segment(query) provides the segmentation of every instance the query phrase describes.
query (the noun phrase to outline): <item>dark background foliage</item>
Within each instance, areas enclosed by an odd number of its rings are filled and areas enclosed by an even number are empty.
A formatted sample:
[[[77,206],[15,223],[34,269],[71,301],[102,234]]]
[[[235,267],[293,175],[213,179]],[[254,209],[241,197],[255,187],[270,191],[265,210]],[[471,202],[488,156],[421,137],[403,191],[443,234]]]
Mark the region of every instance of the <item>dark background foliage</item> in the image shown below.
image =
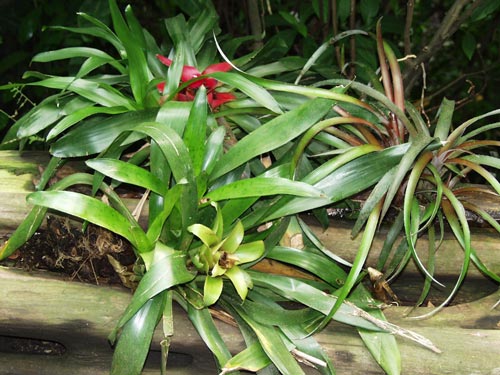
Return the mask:
[[[500,37],[498,29],[500,18],[500,2],[485,0],[435,0],[422,2],[387,0],[318,0],[306,1],[284,0],[214,0],[213,4],[219,14],[222,38],[229,35],[233,38],[254,35],[253,39],[239,46],[235,55],[246,53],[269,42],[271,46],[262,63],[268,63],[292,56],[309,57],[323,42],[345,30],[358,29],[374,32],[376,22],[381,16],[385,39],[391,43],[400,57],[411,54],[417,55],[403,64],[407,97],[418,105],[423,103],[425,112],[432,116],[444,96],[457,101],[459,121],[500,106],[500,100],[495,92],[500,80],[498,73],[500,65]],[[96,16],[105,22],[110,22],[107,0],[0,0],[0,84],[19,81],[26,70],[37,68],[30,65],[31,56],[39,52],[70,46],[97,43],[79,35],[50,29],[54,25],[74,26],[78,24],[77,12],[85,12]],[[365,80],[377,69],[376,43],[366,36],[342,40],[322,55],[315,70],[318,75],[309,79],[320,79],[343,76]],[[153,0],[119,0],[121,8],[131,4],[141,23],[160,41],[165,35],[163,19],[183,12],[188,16],[199,11],[199,1]],[[48,93],[39,88],[27,91],[29,98],[18,92],[0,91],[0,129],[5,129],[31,102],[38,103]],[[63,75],[72,69],[65,62],[43,67],[43,71]],[[456,9],[456,17],[449,19],[450,9]]]

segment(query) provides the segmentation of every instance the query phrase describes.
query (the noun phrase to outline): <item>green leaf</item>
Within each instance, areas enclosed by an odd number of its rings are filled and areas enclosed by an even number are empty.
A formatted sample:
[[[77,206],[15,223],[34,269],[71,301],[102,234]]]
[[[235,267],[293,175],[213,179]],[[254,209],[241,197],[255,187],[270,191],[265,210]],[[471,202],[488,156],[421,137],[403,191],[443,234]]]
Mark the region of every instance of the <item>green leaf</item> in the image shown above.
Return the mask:
[[[365,345],[377,362],[388,375],[399,375],[401,372],[401,359],[399,350],[394,335],[388,333],[368,331],[367,330],[359,329],[359,333]],[[381,320],[385,320],[385,318],[380,310],[370,311],[370,314]]]
[[[351,235],[353,238],[358,235],[373,209],[379,204],[380,200],[384,198],[386,194],[394,179],[398,166],[396,166],[391,169],[382,177],[371,191],[369,196],[364,203],[353,226],[351,231]]]
[[[209,310],[207,308],[199,309],[195,308],[191,303],[188,303],[187,311],[189,318],[195,327],[200,336],[216,358],[219,368],[223,366],[231,357],[231,353],[224,342],[216,326],[215,325]]]
[[[210,177],[213,180],[221,176],[239,166],[254,157],[275,149],[285,144],[300,135],[319,120],[330,110],[332,103],[330,100],[320,99],[314,99],[289,112],[279,116],[265,124],[242,139],[226,153],[221,158],[215,167]],[[263,142],[264,138],[267,142]]]
[[[467,128],[476,122],[482,119],[487,117],[494,116],[500,113],[500,109],[497,109],[474,117],[466,121],[459,126],[454,129],[447,139],[445,144],[440,152],[442,154],[452,148],[456,146],[456,142],[461,138]]]
[[[148,251],[153,247],[146,249],[138,247],[137,234],[132,231],[133,227],[140,228],[137,223],[133,223],[128,220],[117,211],[99,200],[82,194],[66,191],[40,191],[28,195],[27,199],[29,203],[46,207],[75,216],[105,228],[129,240],[139,252]],[[149,243],[143,231],[141,242]]]
[[[261,105],[275,113],[282,114],[283,112],[278,103],[268,91],[239,74],[230,72],[217,72],[207,75],[218,80],[219,81],[237,88]]]
[[[261,345],[264,351],[281,373],[299,375],[304,373],[303,371],[291,354],[284,337],[274,326],[268,326],[259,323],[250,318],[240,306],[232,306],[256,334]]]
[[[119,39],[113,31],[105,24],[96,18],[82,12],[79,12],[78,15],[87,21],[97,26],[95,27],[80,27],[74,28],[57,26],[54,28],[73,32],[78,33],[89,35],[101,38],[107,41],[114,46],[117,51],[119,52],[120,56],[124,57],[125,53],[123,45]]]
[[[438,116],[438,120],[434,134],[434,136],[443,142],[446,140],[452,127],[452,118],[455,106],[455,102],[444,98],[439,109]]]
[[[113,66],[117,68],[121,73],[125,73],[123,66],[117,62],[114,58],[105,52],[94,48],[84,47],[71,47],[67,48],[45,52],[40,53],[34,56],[32,60],[34,62],[48,62],[66,59],[79,58],[87,58],[94,57],[109,63]]]
[[[465,32],[462,37],[461,43],[461,47],[468,60],[471,60],[475,52],[477,43],[476,40],[475,36],[471,33],[469,32]]]
[[[459,276],[452,290],[448,296],[439,306],[427,313],[417,317],[413,317],[416,319],[423,319],[434,315],[449,303],[455,295],[463,281],[467,273],[469,266],[472,254],[470,229],[467,220],[464,207],[451,190],[443,186],[443,192],[447,199],[442,201],[442,208],[449,225],[464,251],[464,257]]]
[[[433,140],[433,139],[420,132],[417,137],[410,143],[410,146],[398,165],[391,184],[387,191],[382,210],[382,219],[389,208],[394,198],[401,187],[404,178],[412,168],[412,166],[418,156]]]
[[[347,274],[338,266],[324,257],[306,250],[302,250],[289,247],[275,246],[266,254],[266,258],[268,258],[287,263],[303,269],[320,278],[337,288],[343,285]]]
[[[343,79],[333,79],[331,80],[325,81],[333,84],[337,84],[344,85],[370,97],[381,103],[384,106],[396,115],[403,124],[408,131],[411,137],[415,137],[417,133],[415,126],[408,118],[405,113],[384,94],[369,86],[355,81],[351,81]]]
[[[52,128],[47,135],[46,140],[49,141],[79,122],[93,115],[98,114],[106,114],[115,115],[120,114],[126,112],[126,107],[107,107],[93,106],[89,106],[77,110],[71,113],[66,116],[54,126]]]
[[[408,146],[404,145],[388,148],[379,152],[373,152],[380,148],[372,145],[365,145],[352,148],[337,157],[326,162],[306,176],[302,181],[311,184],[326,194],[326,198],[283,197],[270,207],[264,207],[257,210],[243,219],[243,223],[246,228],[274,219],[328,205],[359,193],[377,182],[384,173],[398,162]]]
[[[26,85],[34,86],[38,86],[50,88],[70,91],[91,101],[107,107],[116,107],[121,106],[131,110],[136,109],[136,104],[117,90],[108,85],[98,83],[93,81],[71,77],[51,77],[35,82],[29,83]]]
[[[213,230],[209,228],[204,225],[196,223],[188,227],[188,231],[192,233],[200,239],[207,247],[211,247],[216,245],[222,240]]]
[[[253,262],[262,257],[265,251],[265,246],[263,241],[254,241],[247,243],[241,244],[236,251],[236,255],[238,259],[236,263],[237,265],[242,264]]]
[[[37,133],[45,129],[65,115],[60,105],[61,104],[59,96],[50,96],[32,109],[13,125],[17,128],[17,137],[22,138],[28,137]]]
[[[111,370],[111,375],[140,375],[148,353],[156,326],[162,313],[165,300],[164,295],[157,295],[156,297],[146,302],[136,314],[124,325],[114,352]]]
[[[466,155],[460,158],[476,164],[488,166],[496,169],[500,169],[500,158],[492,156],[487,155],[473,154],[469,154],[471,155]]]
[[[207,130],[207,95],[205,87],[201,85],[196,94],[186,127],[183,138],[190,155],[195,175],[199,175],[201,173],[206,146],[205,142]]]
[[[124,20],[116,3],[116,0],[109,0],[110,9],[114,27],[117,35],[123,44],[129,64],[130,85],[135,99],[139,106],[142,107],[146,94],[146,90],[153,77],[148,67],[146,58],[141,46],[140,37],[131,31]]]
[[[234,371],[242,370],[246,370],[252,372],[256,372],[266,367],[272,363],[259,342],[255,342],[237,354],[224,364],[222,371],[220,375],[224,375],[230,373]]]
[[[289,325],[281,328],[284,333],[298,349],[294,353],[300,358],[310,361],[317,371],[325,375],[334,375],[336,372],[331,360],[328,355],[322,347],[321,344],[316,341],[313,336],[307,336],[304,331],[304,330],[297,326]]]
[[[358,278],[362,270],[371,247],[372,246],[374,237],[376,232],[381,209],[381,201],[372,211],[367,221],[366,227],[363,233],[362,238],[351,269],[348,274],[344,284],[339,290],[340,291],[337,295],[337,299],[334,305],[327,315],[322,324],[318,328],[323,328],[336,313],[340,308],[351,291],[358,281]]]
[[[306,25],[295,18],[293,14],[286,11],[279,11],[280,16],[291,26],[299,32],[304,38],[307,37],[308,31]]]
[[[226,252],[231,254],[235,252],[240,245],[243,239],[244,235],[244,230],[243,226],[239,220],[225,239],[222,248]]]
[[[167,190],[167,186],[165,186],[159,178],[143,168],[117,159],[100,158],[86,161],[86,165],[103,174],[104,175],[125,183],[138,186],[143,187],[164,196]]]
[[[215,131],[211,133],[206,142],[205,153],[202,165],[202,169],[207,175],[211,174],[218,160],[223,153],[224,139],[226,133],[224,127],[218,127]]]
[[[191,39],[186,31],[189,29],[183,14],[179,14],[175,16],[165,19],[165,25],[169,35],[171,38],[175,47],[176,53],[174,65],[176,61],[182,65],[196,66],[196,59],[194,50],[191,44]],[[182,50],[179,54],[178,52]],[[178,77],[180,78],[180,73]]]
[[[202,9],[201,9],[197,17],[191,17],[188,22],[189,29],[189,36],[190,42],[195,53],[199,52],[208,36],[217,28],[218,16],[212,3],[208,2],[200,2],[199,4]]]
[[[236,181],[232,183],[222,186],[206,194],[205,197],[213,201],[218,201],[241,198],[252,197],[257,197],[283,194],[306,197],[316,197],[320,198],[325,196],[321,191],[306,183],[282,178],[255,177]]]
[[[165,223],[165,222],[171,213],[174,207],[178,204],[179,200],[183,193],[184,184],[177,184],[170,189],[169,189],[166,195],[161,198],[162,207],[158,214],[151,218],[150,219],[150,224],[147,231],[147,235],[149,239],[153,242],[158,241]]]
[[[100,118],[96,119],[92,119],[71,131],[56,141],[51,147],[51,152],[54,156],[63,157],[73,157],[86,156],[99,153],[103,151],[123,132],[130,131],[143,122],[154,121],[157,111],[155,110],[145,110],[147,111],[128,112],[110,117],[105,119]],[[123,144],[128,144],[145,137],[141,134],[132,134]]]
[[[210,306],[217,302],[222,292],[223,288],[223,281],[222,277],[214,277],[206,276],[204,285],[203,298],[205,306]]]
[[[183,181],[192,182],[194,181],[193,169],[188,150],[187,150],[183,141],[180,137],[172,128],[165,124],[153,123],[143,123],[137,126],[134,130],[137,132],[143,132],[155,140],[164,154],[169,163],[169,165],[177,182],[182,183]]]
[[[224,275],[228,277],[231,281],[235,288],[238,294],[242,300],[245,300],[249,289],[253,286],[252,281],[249,275],[245,271],[241,269],[237,266],[233,266],[233,267],[227,270]]]
[[[186,255],[182,252],[173,250],[160,242],[157,242],[154,251],[144,255],[145,261],[148,267],[147,271],[139,283],[130,303],[125,311],[120,318],[115,329],[110,336],[110,340],[113,341],[119,329],[125,325],[142,307],[147,301],[164,291],[174,286],[186,283],[193,279],[195,275],[187,270],[186,265]]]
[[[286,298],[303,304],[326,315],[329,313],[337,300],[336,296],[328,294],[302,281],[290,277],[268,274],[247,270],[253,281],[254,287],[258,286],[269,289],[278,294]],[[353,305],[343,303],[333,316],[334,320],[347,324],[371,330],[380,331],[377,326],[361,317],[358,311],[359,309]]]

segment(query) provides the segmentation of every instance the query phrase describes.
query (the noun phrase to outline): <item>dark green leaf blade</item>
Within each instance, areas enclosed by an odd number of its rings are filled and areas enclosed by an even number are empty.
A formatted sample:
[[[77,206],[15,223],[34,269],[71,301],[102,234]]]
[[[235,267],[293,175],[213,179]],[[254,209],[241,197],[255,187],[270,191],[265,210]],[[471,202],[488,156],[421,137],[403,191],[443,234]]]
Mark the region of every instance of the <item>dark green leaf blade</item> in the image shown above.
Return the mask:
[[[164,304],[164,295],[157,295],[156,297],[146,302],[141,308],[124,326],[115,349],[110,373],[113,375],[140,375],[150,347],[152,338],[162,312]]]
[[[221,176],[239,166],[254,157],[279,147],[285,144],[301,134],[325,115],[332,106],[332,101],[325,99],[314,99],[289,112],[277,117],[254,131],[252,133],[241,140],[225,154],[221,158],[215,167],[210,177],[212,180]]]

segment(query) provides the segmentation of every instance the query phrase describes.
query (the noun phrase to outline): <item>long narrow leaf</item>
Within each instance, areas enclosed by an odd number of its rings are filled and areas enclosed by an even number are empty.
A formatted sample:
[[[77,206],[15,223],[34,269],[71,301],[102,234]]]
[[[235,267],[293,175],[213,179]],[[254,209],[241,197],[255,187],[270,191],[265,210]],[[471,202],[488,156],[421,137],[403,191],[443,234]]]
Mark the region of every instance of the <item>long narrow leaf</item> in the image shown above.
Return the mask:
[[[158,110],[147,110],[145,111],[129,112],[117,115],[104,119],[93,119],[86,123],[85,126],[78,127],[57,140],[51,147],[51,152],[54,156],[63,157],[73,157],[86,156],[99,153],[106,149],[122,132],[131,131],[138,125],[144,122],[154,121]],[[132,135],[123,143],[127,144],[142,138],[145,136],[137,133]]]
[[[330,100],[320,99],[316,99],[305,103],[305,104],[270,121],[242,139],[224,155],[221,158],[215,167],[210,178],[213,180],[221,176],[230,171],[254,157],[275,149],[285,144],[301,134],[326,114],[331,107],[332,103]],[[279,137],[275,136],[279,133]]]
[[[195,175],[199,175],[201,171],[206,147],[205,142],[207,130],[207,107],[206,90],[204,86],[203,86],[198,89],[196,94],[183,137],[191,158]]]
[[[470,229],[466,218],[465,211],[463,206],[448,188],[444,188],[443,191],[447,199],[448,200],[443,200],[442,207],[449,224],[456,238],[462,239],[461,244],[464,250],[464,258],[459,276],[452,290],[447,298],[437,307],[428,313],[415,317],[411,317],[414,319],[425,319],[435,314],[448,304],[455,295],[463,281],[467,273],[472,253],[471,244]]]
[[[111,368],[111,375],[140,375],[148,353],[156,326],[162,313],[165,300],[164,295],[158,295],[154,298],[146,302],[136,314],[124,325],[114,352]]]
[[[193,279],[195,275],[187,270],[186,265],[186,257],[185,253],[173,250],[158,242],[154,251],[147,255],[148,270],[140,281],[129,305],[118,321],[114,331],[110,334],[110,340],[113,342],[118,332],[142,307],[149,300],[153,298],[162,292],[174,286],[186,283]]]
[[[93,81],[71,77],[52,77],[39,81],[29,83],[26,85],[34,86],[38,86],[56,89],[71,91],[93,102],[109,107],[113,107],[122,106],[130,110],[136,109],[136,104],[117,90],[109,86],[105,87]]]
[[[272,363],[259,342],[255,342],[234,356],[228,361],[223,365],[222,372],[218,375],[223,375],[228,374],[234,371],[243,370],[254,372],[256,372],[264,368]]]
[[[86,165],[103,174],[116,180],[148,189],[162,195],[165,195],[167,187],[162,182],[159,178],[154,175],[143,168],[137,166],[120,160],[104,158],[95,159],[86,161]]]
[[[122,236],[131,242],[138,251],[143,251],[146,249],[137,248],[138,243],[132,228],[139,225],[131,222],[121,215],[116,210],[97,199],[78,193],[66,191],[42,191],[29,194],[27,198],[29,203],[54,209],[77,217],[103,227],[117,234]]]
[[[189,304],[187,310],[188,316],[198,332],[200,336],[214,355],[217,360],[217,364],[219,368],[222,368],[230,359],[232,357],[230,352],[222,338],[213,320],[208,308],[199,309]]]
[[[353,265],[346,278],[345,282],[337,296],[337,300],[332,308],[328,313],[323,322],[319,327],[323,328],[325,326],[341,307],[345,299],[351,291],[354,286],[358,281],[359,274],[360,274],[372,245],[378,223],[382,204],[383,201],[380,201],[377,207],[373,209],[368,219],[365,230],[363,234],[359,248],[353,263]]]
[[[45,52],[40,53],[34,56],[32,60],[34,62],[48,62],[66,59],[77,58],[84,58],[95,57],[107,62],[111,65],[117,68],[122,74],[125,73],[124,67],[120,64],[111,56],[105,52],[94,48],[84,47],[70,47],[61,49]]]
[[[206,198],[216,201],[231,199],[277,195],[281,194],[308,197],[316,197],[320,198],[325,196],[321,191],[308,184],[302,182],[294,181],[282,178],[274,178],[257,177],[236,181],[230,184],[222,186],[206,194]]]
[[[49,141],[68,129],[72,126],[85,119],[96,114],[108,114],[115,115],[120,114],[126,112],[126,107],[112,107],[88,106],[75,111],[69,114],[56,124],[50,131],[47,135],[46,140]]]
[[[109,3],[114,27],[117,35],[123,44],[129,64],[130,85],[135,99],[139,106],[142,107],[146,94],[146,90],[150,81],[153,77],[148,67],[146,58],[139,42],[140,38],[131,31],[124,20],[116,3],[116,0],[110,0]]]
[[[248,270],[247,272],[251,275],[254,285],[267,288],[293,301],[297,301],[326,315],[329,313],[337,300],[337,297],[326,293],[313,287],[302,281],[289,277],[267,274]],[[342,304],[334,314],[333,319],[343,323],[355,326],[378,331],[381,329],[361,317],[356,306],[349,304]]]
[[[289,349],[284,342],[283,337],[275,327],[261,324],[250,318],[241,306],[233,306],[238,313],[252,329],[254,331],[258,338],[263,350],[272,361],[275,366],[284,374],[289,374],[300,375],[305,373],[298,364],[291,354]]]
[[[209,75],[217,80],[237,88],[253,99],[264,107],[267,108],[273,112],[281,115],[283,112],[278,103],[268,91],[244,77],[244,76],[236,73],[226,72],[217,72],[209,74]]]

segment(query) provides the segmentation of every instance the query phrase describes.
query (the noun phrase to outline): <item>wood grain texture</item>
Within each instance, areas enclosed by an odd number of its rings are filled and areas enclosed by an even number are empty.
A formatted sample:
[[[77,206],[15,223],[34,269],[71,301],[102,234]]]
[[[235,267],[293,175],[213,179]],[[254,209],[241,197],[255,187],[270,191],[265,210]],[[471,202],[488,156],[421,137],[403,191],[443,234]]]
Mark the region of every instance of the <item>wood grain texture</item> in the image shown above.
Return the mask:
[[[17,270],[0,268],[0,336],[18,336],[56,341],[67,347],[64,356],[51,356],[5,353],[0,354],[0,374],[78,374],[107,374],[111,361],[112,351],[106,338],[130,299],[130,292],[121,288],[98,286],[66,281],[43,273],[31,274]],[[435,354],[406,340],[398,339],[403,363],[403,374],[413,375],[470,374],[494,375],[500,371],[500,308],[490,309],[500,297],[499,291],[487,297],[472,303],[449,307],[433,318],[421,321],[405,319],[407,307],[392,307],[384,311],[389,321],[402,327],[413,330],[429,339],[442,350],[443,354]],[[364,347],[355,330],[347,326],[336,323],[330,325],[316,336],[334,361],[338,374],[384,374]],[[179,375],[195,374],[204,375],[216,373],[212,356],[207,350],[180,307],[175,314],[175,334],[171,348],[172,352],[170,374]],[[243,349],[243,341],[237,329],[224,323],[218,322],[223,337],[234,352]],[[158,344],[160,338],[158,330],[144,374],[158,373],[156,364],[159,359]],[[308,369],[307,374],[316,374],[315,370]],[[421,308],[416,313],[424,313],[427,309]]]

